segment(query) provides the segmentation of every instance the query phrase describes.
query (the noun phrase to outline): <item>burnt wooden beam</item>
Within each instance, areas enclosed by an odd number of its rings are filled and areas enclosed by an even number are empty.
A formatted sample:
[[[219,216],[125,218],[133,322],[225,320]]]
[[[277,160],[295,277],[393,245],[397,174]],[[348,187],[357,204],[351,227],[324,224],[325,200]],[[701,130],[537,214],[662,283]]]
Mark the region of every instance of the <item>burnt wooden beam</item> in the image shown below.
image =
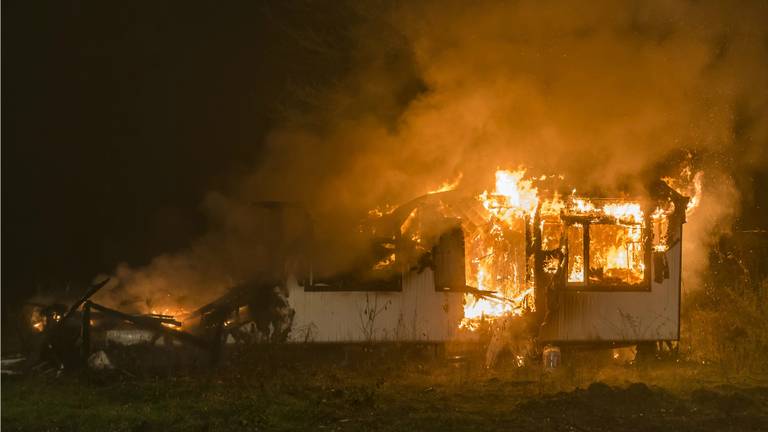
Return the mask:
[[[173,337],[185,343],[188,343],[204,350],[210,349],[210,344],[203,339],[190,333],[185,332],[179,329],[174,329],[164,326],[160,320],[151,317],[131,315],[118,311],[96,303],[89,302],[90,307],[106,315],[115,317],[131,323],[139,327],[154,331],[161,332],[166,335]]]
[[[584,223],[583,228],[583,260],[584,278],[584,282],[588,287],[590,284],[589,278],[590,274],[590,223]]]
[[[81,336],[82,340],[81,343],[81,356],[85,362],[90,355],[91,349],[91,327],[90,323],[91,317],[91,302],[87,301],[86,302],[83,307],[82,319]]]
[[[48,349],[56,359],[54,361],[58,368],[62,363],[55,353],[53,347],[61,342],[62,338],[61,336],[66,322],[85,302],[108,283],[110,279],[108,278],[100,282],[91,286],[82,297],[72,304],[68,310],[63,314],[59,320],[53,323],[47,323],[45,331],[44,342],[41,346],[41,350]],[[73,346],[71,349],[75,349]]]
[[[64,315],[59,322],[64,322],[68,318],[84,303],[97,292],[102,288],[109,282],[110,278],[108,278],[90,287],[82,297],[74,303]]]
[[[214,333],[214,338],[212,344],[210,348],[211,355],[210,359],[212,368],[213,367],[217,366],[220,361],[223,348],[223,343],[226,342],[222,340],[224,333],[224,321],[217,323]]]
[[[463,290],[457,290],[453,289],[448,291],[453,292],[460,292],[472,294],[478,297],[483,298],[487,298],[501,302],[505,303],[518,304],[513,300],[500,295],[494,291],[481,290],[471,286],[466,285]]]
[[[143,316],[158,321],[158,322],[170,324],[179,327],[183,324],[172,316],[166,315],[151,314],[141,315]]]

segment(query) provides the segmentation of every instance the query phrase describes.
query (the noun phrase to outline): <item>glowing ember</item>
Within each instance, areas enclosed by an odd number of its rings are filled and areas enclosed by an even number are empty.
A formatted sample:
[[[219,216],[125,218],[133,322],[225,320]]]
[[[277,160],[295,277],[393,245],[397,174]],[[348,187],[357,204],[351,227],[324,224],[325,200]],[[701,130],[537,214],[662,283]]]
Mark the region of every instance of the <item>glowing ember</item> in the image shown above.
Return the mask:
[[[396,258],[396,254],[392,252],[392,254],[376,263],[373,268],[376,270],[381,270],[390,267],[395,262]]]
[[[384,216],[392,213],[396,208],[396,207],[389,205],[384,205],[368,211],[368,216],[373,219],[380,218]]]
[[[400,227],[400,231],[401,235],[405,235],[411,228],[418,214],[418,208],[414,208],[405,220],[401,225]]]
[[[32,311],[30,321],[31,325],[34,331],[39,332],[43,332],[45,325],[45,317],[40,313],[40,309],[36,308]]]
[[[174,324],[170,323],[162,322],[161,325],[170,329],[177,330],[181,330],[181,326],[178,326]]]
[[[159,307],[153,308],[150,312],[150,314],[155,315],[159,315],[171,317],[178,317],[186,315],[188,312],[182,307]]]

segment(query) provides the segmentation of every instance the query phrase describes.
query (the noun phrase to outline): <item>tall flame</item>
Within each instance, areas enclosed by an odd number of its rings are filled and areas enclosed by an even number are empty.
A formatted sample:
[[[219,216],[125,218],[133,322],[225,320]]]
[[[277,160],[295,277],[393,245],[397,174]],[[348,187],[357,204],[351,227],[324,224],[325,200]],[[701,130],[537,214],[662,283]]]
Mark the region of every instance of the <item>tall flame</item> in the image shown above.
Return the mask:
[[[475,331],[483,320],[496,318],[506,315],[521,315],[525,307],[532,302],[533,288],[526,285],[525,256],[523,251],[521,261],[519,249],[524,251],[525,245],[513,245],[511,241],[505,238],[505,232],[518,231],[525,222],[524,217],[534,213],[539,203],[538,192],[531,179],[524,179],[525,169],[519,169],[515,171],[497,170],[495,174],[495,188],[493,192],[485,191],[477,197],[488,212],[488,224],[480,237],[480,243],[470,255],[476,257],[471,260],[467,284],[476,286],[480,293],[465,295],[464,318],[459,327]]]
[[[506,220],[510,218],[524,214],[532,214],[538,204],[538,192],[529,179],[524,180],[525,169],[520,169],[516,171],[497,170],[495,174],[495,190],[491,192],[486,191],[478,197],[488,211],[499,219]]]

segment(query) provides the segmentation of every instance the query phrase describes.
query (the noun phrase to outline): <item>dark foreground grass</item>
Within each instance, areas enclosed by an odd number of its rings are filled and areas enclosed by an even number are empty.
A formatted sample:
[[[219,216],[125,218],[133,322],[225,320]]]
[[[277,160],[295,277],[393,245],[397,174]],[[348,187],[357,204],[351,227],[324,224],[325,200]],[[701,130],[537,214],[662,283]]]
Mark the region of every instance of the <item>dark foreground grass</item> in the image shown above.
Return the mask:
[[[242,355],[214,372],[200,370],[180,376],[130,376],[120,372],[59,377],[34,375],[2,378],[2,430],[7,431],[201,431],[236,430],[467,431],[518,430],[526,431],[691,430],[768,430],[768,389],[762,380],[726,378],[703,366],[673,363],[644,366],[613,366],[588,359],[577,360],[551,375],[533,366],[521,370],[505,364],[493,372],[476,368],[477,361],[450,362],[423,355],[396,356],[372,354],[352,359],[346,356],[280,354],[260,352]]]

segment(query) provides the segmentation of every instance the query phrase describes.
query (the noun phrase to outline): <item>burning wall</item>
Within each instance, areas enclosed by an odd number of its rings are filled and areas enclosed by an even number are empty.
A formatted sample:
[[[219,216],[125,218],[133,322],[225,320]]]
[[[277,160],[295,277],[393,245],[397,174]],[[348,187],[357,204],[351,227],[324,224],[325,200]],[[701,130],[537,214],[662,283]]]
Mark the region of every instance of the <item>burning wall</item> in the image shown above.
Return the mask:
[[[573,190],[566,196],[557,190],[566,188],[563,176],[531,178],[525,176],[525,169],[515,171],[497,170],[495,189],[486,191],[467,201],[445,188],[436,196],[433,191],[422,199],[412,201],[396,209],[372,212],[373,224],[379,227],[394,222],[400,227],[376,231],[391,246],[373,266],[377,270],[389,269],[395,275],[410,271],[422,271],[424,256],[436,273],[436,289],[465,293],[463,317],[459,328],[474,331],[495,321],[507,322],[509,317],[520,317],[543,306],[545,310],[533,321],[543,321],[543,313],[549,313],[547,293],[570,288],[592,291],[651,291],[651,277],[658,283],[669,278],[670,269],[666,259],[669,248],[680,243],[680,229],[686,215],[695,209],[701,197],[696,196],[690,201],[670,188],[669,184],[689,186],[687,181],[667,179],[668,184],[658,182],[641,196],[608,199],[584,197]],[[457,221],[462,228],[464,240],[460,247],[465,264],[439,262],[444,246],[434,234],[446,229],[440,218]],[[457,281],[439,277],[445,270],[440,266],[460,267],[467,280]],[[437,216],[426,217],[428,209],[437,210]],[[543,302],[537,302],[536,295],[544,296]],[[671,270],[679,277],[679,266]],[[691,190],[701,189],[692,184]],[[549,188],[540,192],[542,185]]]

